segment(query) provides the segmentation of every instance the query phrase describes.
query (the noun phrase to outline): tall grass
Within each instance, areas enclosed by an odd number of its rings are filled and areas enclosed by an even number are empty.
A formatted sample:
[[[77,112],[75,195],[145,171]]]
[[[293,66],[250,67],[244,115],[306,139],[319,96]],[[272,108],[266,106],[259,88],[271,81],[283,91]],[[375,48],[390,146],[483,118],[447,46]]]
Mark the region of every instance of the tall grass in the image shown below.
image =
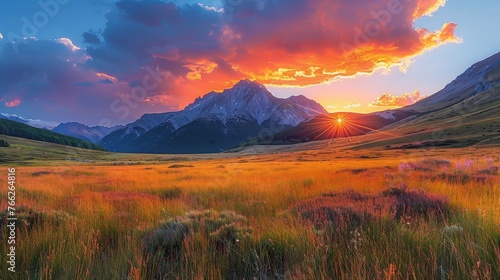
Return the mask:
[[[32,226],[18,227],[17,270],[15,274],[7,273],[6,254],[0,255],[0,279],[267,279],[500,279],[500,193],[499,176],[495,172],[498,161],[480,158],[471,160],[456,158],[447,162],[441,159],[402,163],[396,159],[370,161],[348,160],[344,161],[240,162],[233,160],[208,160],[178,164],[194,167],[169,168],[171,165],[31,167],[19,168],[18,203],[43,215]],[[444,198],[449,205],[449,213],[442,217],[416,216],[402,208],[397,218],[393,215],[377,215],[343,226],[336,220],[327,220],[323,223],[313,222],[297,211],[297,205],[320,198],[331,197],[351,191],[367,197],[378,195],[389,188],[403,188],[412,194],[424,191],[432,197]],[[166,250],[160,246],[148,247],[147,237],[158,230],[165,221],[184,221],[186,232],[177,242],[174,250]],[[201,226],[179,219],[194,210],[221,213],[232,211],[242,218],[235,223],[229,222],[213,231],[204,226],[212,220],[200,220]],[[355,199],[339,199],[333,204],[324,203],[316,207],[345,207],[351,211],[361,211]],[[244,238],[231,238],[242,226],[252,228]],[[437,204],[425,202],[423,207],[441,207],[442,200]],[[474,178],[481,176],[479,180],[455,180],[456,176]],[[65,219],[52,218],[51,213],[60,213]],[[411,202],[422,197],[416,195],[403,201]],[[6,242],[1,242],[1,252],[7,252]],[[169,235],[157,242],[169,241]],[[6,206],[4,199],[0,204],[3,210]],[[0,233],[4,238],[6,233],[3,228]]]

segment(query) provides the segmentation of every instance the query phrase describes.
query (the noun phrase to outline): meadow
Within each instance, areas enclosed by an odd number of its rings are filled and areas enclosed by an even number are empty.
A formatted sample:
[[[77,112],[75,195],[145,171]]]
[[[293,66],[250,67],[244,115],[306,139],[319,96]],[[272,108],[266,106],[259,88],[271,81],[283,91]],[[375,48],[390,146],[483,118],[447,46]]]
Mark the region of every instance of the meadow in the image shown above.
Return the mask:
[[[91,162],[76,162],[68,160],[48,161],[17,165],[17,204],[18,218],[16,273],[7,273],[6,254],[0,255],[1,279],[496,279],[500,278],[500,182],[498,172],[500,158],[495,148],[464,149],[431,149],[410,154],[406,151],[361,151],[317,150],[247,154],[238,153],[192,159],[172,158],[160,160],[154,156],[129,155],[113,159],[108,155]],[[7,242],[1,242],[0,251],[7,252]],[[1,232],[3,241],[7,231],[3,223]],[[6,200],[2,198],[0,209],[7,208]],[[1,220],[4,224],[6,212],[2,212]],[[11,162],[1,168],[11,167]]]

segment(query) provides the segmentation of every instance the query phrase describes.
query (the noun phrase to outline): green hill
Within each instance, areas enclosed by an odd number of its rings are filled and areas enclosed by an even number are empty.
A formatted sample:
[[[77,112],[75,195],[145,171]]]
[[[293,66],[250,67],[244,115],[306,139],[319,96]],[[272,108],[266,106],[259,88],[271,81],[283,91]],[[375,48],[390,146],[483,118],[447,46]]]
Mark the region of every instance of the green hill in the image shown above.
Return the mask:
[[[4,119],[0,119],[0,134],[24,138],[34,140],[42,141],[85,149],[100,150],[104,150],[104,148],[86,141],[76,138],[60,134],[46,130],[42,129],[35,128],[31,126],[13,121],[8,120]]]

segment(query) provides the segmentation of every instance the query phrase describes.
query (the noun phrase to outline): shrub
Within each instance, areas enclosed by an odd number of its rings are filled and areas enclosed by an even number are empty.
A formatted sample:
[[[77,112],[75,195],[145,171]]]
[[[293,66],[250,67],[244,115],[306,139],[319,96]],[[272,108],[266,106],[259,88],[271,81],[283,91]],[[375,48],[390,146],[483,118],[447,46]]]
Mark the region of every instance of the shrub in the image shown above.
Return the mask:
[[[146,235],[144,239],[145,250],[148,252],[155,252],[160,251],[167,254],[171,254],[178,251],[181,247],[183,241],[185,237],[190,231],[189,220],[182,218],[172,219],[161,223],[156,230],[154,230]]]
[[[63,211],[47,211],[47,212],[35,210],[35,209],[24,206],[21,206],[15,209],[16,225],[17,228],[26,228],[31,229],[37,226],[42,225],[48,223],[59,225],[63,222],[69,219],[71,216],[67,213]],[[8,222],[7,218],[12,217],[9,215],[8,208],[0,212],[0,231],[5,230]]]
[[[34,177],[42,176],[43,175],[48,175],[52,173],[49,171],[36,171],[38,172],[33,172],[32,175]]]
[[[10,145],[6,140],[2,139],[0,139],[0,147],[10,147]]]
[[[478,174],[493,175],[498,175],[499,173],[499,167],[497,166],[492,166],[485,169],[480,170],[477,172]]]
[[[178,187],[172,187],[174,188],[170,188],[162,190],[158,193],[161,198],[164,199],[175,199],[180,198],[180,197],[182,194],[182,189]]]
[[[427,218],[434,216],[440,219],[448,216],[450,210],[446,197],[426,193],[423,191],[408,191],[402,188],[392,188],[382,192],[382,195],[395,198],[391,204],[391,213],[394,219],[398,220],[407,217],[418,218],[416,217]]]
[[[363,222],[370,219],[370,215],[364,208],[365,197],[358,193],[353,191],[348,191],[344,193],[328,193],[323,195],[323,196],[311,199],[296,204],[293,210],[299,214],[301,218],[312,223],[317,227],[323,227],[329,225],[343,229],[353,228],[362,225]]]
[[[360,226],[365,219],[362,213],[359,213],[350,208],[344,207],[334,207],[320,206],[320,207],[308,209],[301,212],[301,218],[312,221],[316,225],[331,224],[336,227],[343,228],[352,228]]]
[[[182,168],[191,167],[195,167],[192,165],[188,165],[178,164],[174,164],[168,167],[169,168]]]
[[[368,170],[365,168],[361,168],[359,169],[355,169],[351,170],[352,174],[360,174],[365,172]]]
[[[181,248],[185,238],[189,235],[200,234],[205,235],[219,247],[221,245],[231,245],[246,237],[250,236],[252,230],[247,224],[247,218],[232,211],[225,211],[219,212],[207,210],[205,211],[190,211],[183,216],[179,216],[167,219],[160,223],[158,228],[148,233],[144,239],[145,250],[152,253],[159,252],[170,254],[177,252]]]

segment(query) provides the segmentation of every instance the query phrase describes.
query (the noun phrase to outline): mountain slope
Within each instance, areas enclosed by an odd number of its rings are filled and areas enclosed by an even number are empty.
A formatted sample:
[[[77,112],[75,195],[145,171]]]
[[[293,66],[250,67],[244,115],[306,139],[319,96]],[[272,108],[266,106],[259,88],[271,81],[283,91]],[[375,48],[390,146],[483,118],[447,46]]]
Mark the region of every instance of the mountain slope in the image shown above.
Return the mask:
[[[51,130],[54,132],[59,133],[65,135],[70,136],[84,140],[92,143],[96,143],[105,136],[114,131],[121,128],[121,125],[110,127],[98,126],[90,127],[86,125],[80,123],[74,122],[68,122],[66,123],[61,123],[56,127]]]
[[[100,150],[104,150],[102,147],[80,139],[60,134],[43,129],[34,128],[28,125],[4,119],[0,119],[0,134],[29,139],[59,144],[81,148],[87,149]]]
[[[500,144],[500,52],[490,57],[473,65],[442,90],[431,96],[413,105],[403,108],[420,111],[416,117],[400,121],[383,128],[383,132],[395,136],[391,137],[380,135],[379,139],[360,145],[359,148],[383,146],[391,145],[392,148],[414,148],[444,145],[453,146],[487,145],[491,144],[496,145]]]
[[[169,113],[144,115],[138,120],[120,129],[113,132],[101,140],[100,144],[112,151],[129,152],[170,153],[191,153],[218,152],[236,145],[249,138],[257,136],[258,132],[269,127],[279,130],[292,127],[309,118],[327,112],[319,104],[302,96],[283,99],[275,97],[261,84],[246,79],[236,84],[233,88],[225,90],[221,93],[211,92],[197,99],[182,111]]]
[[[412,105],[405,107],[408,109],[423,112],[428,112],[445,108],[466,100],[485,91],[498,85],[498,80],[491,76],[491,74],[497,72],[500,65],[500,52],[489,57],[482,61],[476,63],[469,68],[441,90],[434,94]]]

